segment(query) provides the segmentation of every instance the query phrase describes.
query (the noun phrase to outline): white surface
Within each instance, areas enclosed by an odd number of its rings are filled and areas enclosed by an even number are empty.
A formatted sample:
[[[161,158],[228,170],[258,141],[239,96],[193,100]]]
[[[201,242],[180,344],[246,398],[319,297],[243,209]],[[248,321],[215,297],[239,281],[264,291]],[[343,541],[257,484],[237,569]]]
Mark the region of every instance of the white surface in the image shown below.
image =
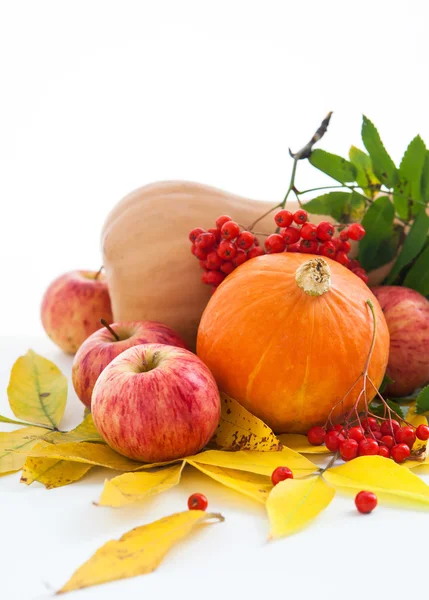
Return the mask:
[[[249,197],[271,198],[273,203],[283,196],[291,170],[286,147],[298,148],[306,142],[328,110],[336,111],[322,147],[345,156],[351,143],[358,144],[362,111],[376,123],[393,158],[399,160],[408,142],[418,132],[429,142],[428,93],[427,2],[365,1],[352,5],[339,1],[196,1],[22,0],[18,2],[0,1],[0,151],[1,387],[6,388],[9,370],[16,357],[30,346],[54,360],[69,374],[71,362],[43,338],[38,316],[40,298],[50,279],[72,268],[99,268],[99,232],[108,210],[128,191],[154,180],[180,178],[205,182]],[[198,592],[200,598],[255,598],[268,595],[320,598],[344,595],[353,598],[365,589],[392,599],[410,593],[409,577],[398,577],[397,567],[425,564],[429,522],[426,514],[382,508],[367,519],[357,516],[349,499],[336,498],[324,515],[305,532],[278,543],[266,545],[267,524],[261,507],[200,475],[187,473],[180,487],[140,507],[116,512],[93,507],[107,473],[100,470],[74,485],[49,492],[37,485],[22,486],[17,475],[0,478],[1,560],[0,597],[5,600],[31,600],[49,596],[44,582],[56,590],[98,546],[132,527],[184,508],[188,493],[199,490],[208,494],[211,508],[224,512],[227,522],[202,530],[170,553],[156,574],[94,589],[72,596],[80,599],[189,598]],[[300,165],[297,186],[308,187],[326,182],[317,172]],[[64,427],[75,425],[81,416],[81,407],[71,393]],[[1,394],[0,411],[8,414],[6,394]]]

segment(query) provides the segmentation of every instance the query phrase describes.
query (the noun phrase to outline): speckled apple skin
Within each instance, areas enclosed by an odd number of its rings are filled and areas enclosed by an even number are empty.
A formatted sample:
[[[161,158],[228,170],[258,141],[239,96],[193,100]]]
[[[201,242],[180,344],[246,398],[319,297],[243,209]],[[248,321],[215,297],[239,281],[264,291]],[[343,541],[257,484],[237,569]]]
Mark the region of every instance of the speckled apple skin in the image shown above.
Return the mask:
[[[83,343],[76,354],[73,362],[72,375],[72,382],[77,395],[86,406],[90,408],[92,392],[98,378],[101,373],[114,358],[129,348],[135,346],[150,343],[156,343],[185,348],[185,341],[173,330],[164,324],[148,321],[134,321],[130,322],[111,324],[111,328],[121,338],[118,342],[111,332],[104,327],[94,333],[87,339]]]
[[[59,277],[52,282],[46,291],[42,301],[41,310],[41,318],[44,329],[51,340],[67,353],[74,354],[85,340],[94,332],[102,327],[100,320],[104,319],[109,323],[113,321],[110,299],[107,285],[102,275],[98,279],[94,279],[96,272],[83,270],[69,272]]]
[[[95,425],[106,442],[116,451],[132,459],[145,462],[155,462],[171,460],[195,454],[205,446],[214,434],[220,418],[220,395],[213,375],[198,357],[186,349],[157,344],[147,344],[130,348],[114,359],[102,372],[95,385],[92,397],[92,413]],[[150,370],[141,372],[145,361],[156,365]]]
[[[395,381],[386,388],[386,395],[397,396],[405,396],[411,394],[414,390],[423,386],[429,382],[429,301],[419,293],[406,287],[394,286],[380,286],[372,289],[380,304],[387,322],[390,334],[390,347],[387,374]]]

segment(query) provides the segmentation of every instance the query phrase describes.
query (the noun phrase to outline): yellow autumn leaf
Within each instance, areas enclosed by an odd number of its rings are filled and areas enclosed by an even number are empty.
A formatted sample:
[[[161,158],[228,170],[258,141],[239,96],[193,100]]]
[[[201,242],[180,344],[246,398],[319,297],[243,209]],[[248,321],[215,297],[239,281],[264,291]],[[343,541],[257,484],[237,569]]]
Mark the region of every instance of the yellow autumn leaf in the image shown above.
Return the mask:
[[[79,480],[94,466],[89,464],[65,461],[54,459],[36,458],[28,457],[24,464],[21,478],[21,482],[29,485],[36,481],[40,482],[48,489],[50,489],[64,486]]]
[[[209,450],[185,459],[189,462],[208,465],[237,470],[241,470],[263,475],[270,477],[273,471],[279,466],[286,466],[290,468],[296,477],[302,477],[318,471],[319,467],[303,456],[296,452],[288,448],[284,448],[280,451],[274,452],[264,452],[245,450],[233,452],[229,452],[216,450]]]
[[[176,485],[180,482],[181,475],[185,462],[174,465],[152,472],[141,472],[127,473],[106,481],[98,504],[99,506],[120,507],[134,503],[140,502],[151,496],[162,492]]]
[[[71,442],[94,442],[105,443],[103,439],[96,429],[91,413],[89,413],[81,423],[77,427],[70,431],[66,432],[52,432],[44,437],[45,440],[55,444]]]
[[[408,460],[403,463],[406,467],[410,468],[421,467],[427,457],[427,441],[416,439],[412,449],[410,458],[415,460]],[[427,419],[424,415],[420,415],[415,413],[415,406],[411,407],[407,415],[407,420],[412,426],[416,428],[420,425],[427,425],[428,423]]]
[[[0,473],[5,473],[20,470],[25,462],[26,458],[25,454],[20,454],[19,451],[27,452],[39,441],[40,437],[49,431],[49,430],[38,427],[26,427],[15,431],[0,433]]]
[[[288,479],[274,486],[267,500],[266,507],[270,523],[270,538],[277,538],[289,535],[301,529],[322,512],[330,503],[335,495],[335,490],[326,483],[320,475],[306,479]]]
[[[380,456],[362,456],[342,465],[328,469],[323,476],[331,485],[353,493],[363,490],[367,490],[376,493],[378,497],[391,502],[414,506],[429,508],[429,486],[411,471],[397,464],[392,460],[386,459]]]
[[[213,465],[203,464],[188,460],[187,462],[198,470],[212,478],[218,482],[236,491],[254,499],[261,503],[265,503],[273,486],[269,477],[249,472],[223,468]]]
[[[223,521],[224,517],[220,514],[194,510],[188,510],[184,512],[174,514],[149,524],[135,528],[124,535],[118,540],[109,541],[103,546],[85,563],[73,574],[71,578],[56,594],[60,594],[112,581],[149,573],[156,569],[171,547],[187,536],[194,528],[203,523],[214,520]]]
[[[280,446],[280,442],[270,428],[262,421],[250,413],[236,401],[225,394],[221,394],[221,418],[217,429],[210,443],[210,445],[220,449],[229,450],[245,450],[272,451],[278,450]]]
[[[11,409],[17,418],[46,426],[50,428],[57,428],[65,410],[67,395],[67,380],[55,364],[30,350],[26,354],[17,359],[12,368],[7,392]]]
[[[307,436],[299,434],[282,434],[277,437],[281,443],[289,448],[294,450],[297,452],[307,454],[327,454],[331,453],[325,445],[316,446],[312,445],[308,442]]]

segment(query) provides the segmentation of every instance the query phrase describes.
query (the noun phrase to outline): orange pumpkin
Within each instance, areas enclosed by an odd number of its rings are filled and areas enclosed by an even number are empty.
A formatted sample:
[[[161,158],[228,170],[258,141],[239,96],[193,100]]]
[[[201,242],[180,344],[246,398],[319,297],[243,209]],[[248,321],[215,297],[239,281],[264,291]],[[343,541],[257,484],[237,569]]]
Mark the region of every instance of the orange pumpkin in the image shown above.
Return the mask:
[[[347,392],[362,372],[370,349],[373,331],[373,318],[366,300],[370,298],[375,308],[377,329],[375,346],[369,368],[369,376],[377,387],[381,384],[388,361],[389,334],[386,322],[378,302],[367,286],[348,269],[329,259],[296,253],[283,253],[262,256],[247,262],[227,277],[211,298],[202,316],[197,339],[197,353],[213,373],[221,390],[227,393],[279,433],[287,432],[306,433],[311,426],[324,423],[331,409]],[[338,416],[354,404],[363,385],[362,378],[334,414]],[[367,392],[368,403],[374,396],[375,391],[368,385]]]

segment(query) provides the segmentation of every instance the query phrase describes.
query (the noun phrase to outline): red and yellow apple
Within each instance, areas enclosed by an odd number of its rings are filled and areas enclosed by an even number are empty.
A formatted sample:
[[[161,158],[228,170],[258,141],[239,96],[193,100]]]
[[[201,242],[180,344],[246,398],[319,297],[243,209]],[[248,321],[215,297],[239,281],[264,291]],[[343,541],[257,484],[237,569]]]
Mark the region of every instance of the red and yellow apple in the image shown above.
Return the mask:
[[[379,302],[384,313],[390,334],[390,344],[388,365],[386,373],[394,381],[386,387],[386,393],[393,396],[405,396],[417,389],[429,383],[429,301],[417,291],[405,287],[395,286],[380,286],[372,289]]]
[[[72,382],[77,395],[83,403],[90,408],[92,391],[99,376],[108,364],[117,356],[129,348],[135,346],[150,343],[156,343],[185,348],[185,343],[177,333],[167,326],[160,323],[148,321],[135,321],[133,322],[115,323],[106,328],[105,327],[95,332],[83,342],[74,359],[72,371]]]
[[[95,385],[92,397],[92,413],[95,425],[107,444],[121,454],[135,460],[147,462],[162,462],[195,454],[206,445],[216,430],[220,416],[220,395],[213,375],[198,357],[186,349],[158,344],[146,344],[130,348],[115,358],[102,372]]]
[[[63,274],[52,282],[44,294],[41,307],[41,318],[44,329],[51,340],[67,353],[74,354],[88,336],[102,327],[100,320],[104,319],[109,323],[113,320],[110,299],[107,284],[102,275],[93,271],[80,270]]]

